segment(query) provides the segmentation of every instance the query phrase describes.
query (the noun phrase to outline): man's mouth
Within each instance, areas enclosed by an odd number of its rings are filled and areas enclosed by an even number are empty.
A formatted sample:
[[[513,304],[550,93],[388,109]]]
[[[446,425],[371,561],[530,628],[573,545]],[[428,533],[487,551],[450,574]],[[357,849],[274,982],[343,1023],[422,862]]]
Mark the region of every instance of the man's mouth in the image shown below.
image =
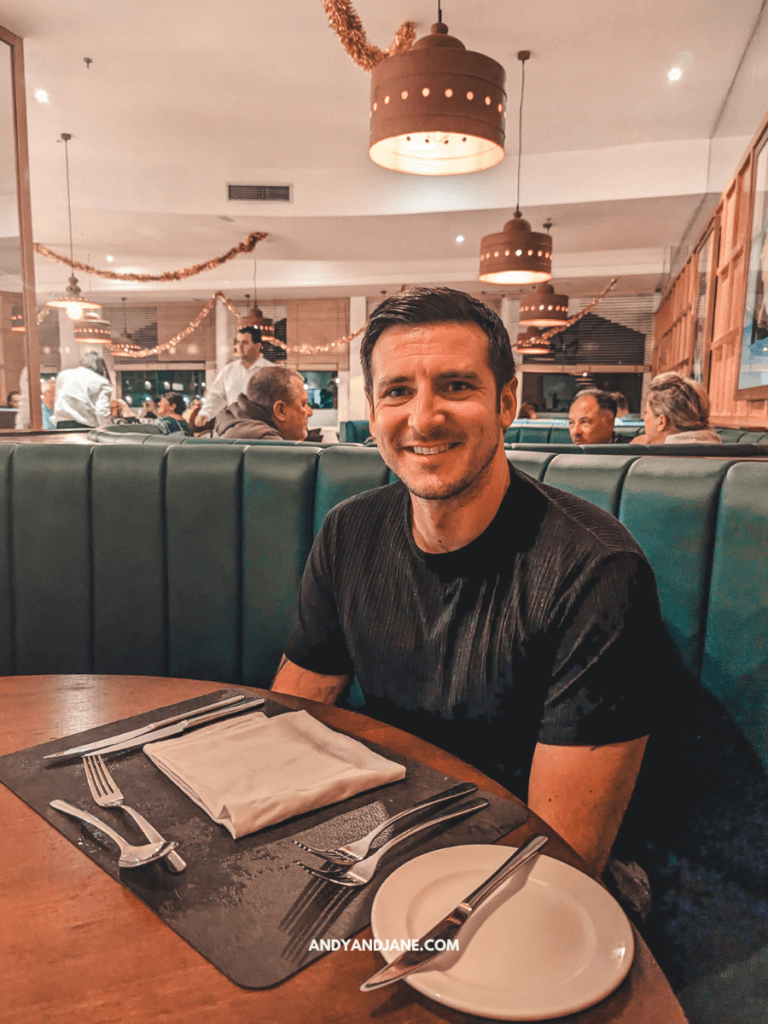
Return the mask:
[[[444,443],[434,446],[417,446],[413,445],[409,446],[403,446],[406,450],[410,450],[416,454],[429,456],[438,454],[448,450],[453,447],[457,443]]]

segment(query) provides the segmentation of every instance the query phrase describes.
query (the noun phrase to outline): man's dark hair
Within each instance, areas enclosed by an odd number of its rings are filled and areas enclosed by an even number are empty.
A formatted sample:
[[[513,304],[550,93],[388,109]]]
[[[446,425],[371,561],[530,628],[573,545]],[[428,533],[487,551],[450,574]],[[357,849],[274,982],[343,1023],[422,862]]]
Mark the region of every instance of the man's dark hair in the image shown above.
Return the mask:
[[[579,391],[574,397],[571,402],[571,406],[578,400],[585,397],[594,397],[600,409],[605,412],[610,412],[614,418],[617,412],[617,404],[615,398],[607,391],[600,389],[593,388]]]
[[[261,332],[259,326],[240,326],[237,330],[238,335],[239,334],[245,333],[250,334],[253,344],[262,343]]]
[[[12,400],[14,396],[19,395],[20,397],[20,392],[15,390],[8,392],[6,405],[9,407],[12,405]]]
[[[165,392],[163,397],[165,397],[177,415],[182,415],[186,410],[186,403],[183,395],[170,391]]]
[[[488,360],[495,379],[498,399],[504,386],[515,377],[515,368],[509,335],[499,316],[489,307],[478,299],[466,293],[445,287],[413,287],[397,293],[380,303],[369,318],[362,340],[360,357],[363,369],[365,391],[373,405],[372,355],[376,342],[386,329],[394,326],[441,323],[469,323],[478,325],[488,338]]]
[[[262,369],[251,376],[248,382],[246,396],[249,401],[264,407],[271,413],[275,402],[280,401],[290,404],[293,399],[293,393],[291,385],[292,380],[297,379],[303,384],[304,379],[299,372],[286,366],[274,366]]]
[[[81,366],[85,367],[109,380],[109,374],[105,360],[96,351],[90,351],[85,353],[81,361]]]
[[[617,404],[617,409],[619,406],[628,408],[628,401],[626,397],[623,393],[619,391],[615,391],[610,393],[615,400]]]

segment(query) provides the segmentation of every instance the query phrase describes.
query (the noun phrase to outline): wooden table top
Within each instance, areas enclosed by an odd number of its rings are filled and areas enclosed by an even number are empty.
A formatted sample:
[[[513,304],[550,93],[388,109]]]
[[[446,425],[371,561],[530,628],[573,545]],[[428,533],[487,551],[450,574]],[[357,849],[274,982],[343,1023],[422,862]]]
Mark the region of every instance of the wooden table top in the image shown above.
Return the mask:
[[[380,955],[371,951],[330,953],[272,990],[244,990],[229,980],[135,898],[6,788],[0,785],[0,867],[3,915],[0,933],[0,962],[3,977],[0,1020],[20,1024],[108,1024],[145,1024],[149,1019],[182,1024],[294,1022],[405,1024],[463,1024],[480,1019],[437,1005],[403,983],[363,995],[358,986],[383,964]],[[0,678],[0,756],[222,688],[222,684],[178,679],[126,676],[23,676]],[[685,1017],[661,971],[642,940],[636,935],[636,956],[627,979],[614,994],[592,1009],[562,1019],[578,1024],[685,1024]],[[502,787],[458,759],[406,733],[354,713],[275,693],[272,698],[290,707],[305,708],[327,725],[377,743],[502,796],[510,796]],[[537,831],[550,835],[547,853],[584,870],[581,859],[533,812],[526,823],[500,842],[515,846]]]

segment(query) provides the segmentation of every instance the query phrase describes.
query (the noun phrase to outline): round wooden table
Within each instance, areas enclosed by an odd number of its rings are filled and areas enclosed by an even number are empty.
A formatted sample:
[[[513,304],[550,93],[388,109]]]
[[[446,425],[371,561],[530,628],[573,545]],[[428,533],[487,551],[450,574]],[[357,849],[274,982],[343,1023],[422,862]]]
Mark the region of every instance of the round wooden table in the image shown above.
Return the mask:
[[[0,1020],[21,1024],[95,1024],[161,1021],[166,1024],[307,1022],[357,1024],[368,1020],[383,1024],[458,1024],[478,1019],[434,1003],[403,983],[364,995],[358,986],[383,964],[376,952],[330,953],[281,984],[266,990],[244,990],[226,978],[149,910],[6,788],[0,785],[0,864],[3,918],[0,939],[0,962],[3,976]],[[0,678],[0,755],[222,689],[222,684],[180,679],[126,676],[22,676]],[[627,979],[613,995],[591,1009],[566,1018],[580,1024],[682,1024],[686,1019],[668,984],[643,941],[636,935],[636,956]],[[354,713],[281,694],[269,694],[275,701],[308,711],[335,729],[372,741],[504,797],[510,796],[503,788],[458,759],[406,733]],[[536,831],[550,835],[547,853],[584,870],[579,857],[532,812],[526,823],[500,842],[515,846]]]

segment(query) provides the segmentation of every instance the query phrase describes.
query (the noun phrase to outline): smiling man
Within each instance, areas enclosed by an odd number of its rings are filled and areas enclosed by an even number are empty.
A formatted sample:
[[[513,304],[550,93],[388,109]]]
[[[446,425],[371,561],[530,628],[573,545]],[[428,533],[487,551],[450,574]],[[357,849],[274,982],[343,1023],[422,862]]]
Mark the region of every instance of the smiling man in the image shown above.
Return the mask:
[[[366,699],[366,713],[417,734],[472,763],[522,796],[599,871],[604,865],[631,794],[647,739],[653,651],[660,648],[662,629],[653,575],[638,546],[616,519],[591,504],[516,472],[506,458],[502,436],[516,412],[516,379],[509,337],[499,317],[478,300],[449,288],[415,288],[385,299],[368,321],[361,348],[372,435],[400,482],[355,496],[331,511],[315,543],[303,577],[296,625],[289,638],[273,688],[329,703],[340,697],[356,675]]]

